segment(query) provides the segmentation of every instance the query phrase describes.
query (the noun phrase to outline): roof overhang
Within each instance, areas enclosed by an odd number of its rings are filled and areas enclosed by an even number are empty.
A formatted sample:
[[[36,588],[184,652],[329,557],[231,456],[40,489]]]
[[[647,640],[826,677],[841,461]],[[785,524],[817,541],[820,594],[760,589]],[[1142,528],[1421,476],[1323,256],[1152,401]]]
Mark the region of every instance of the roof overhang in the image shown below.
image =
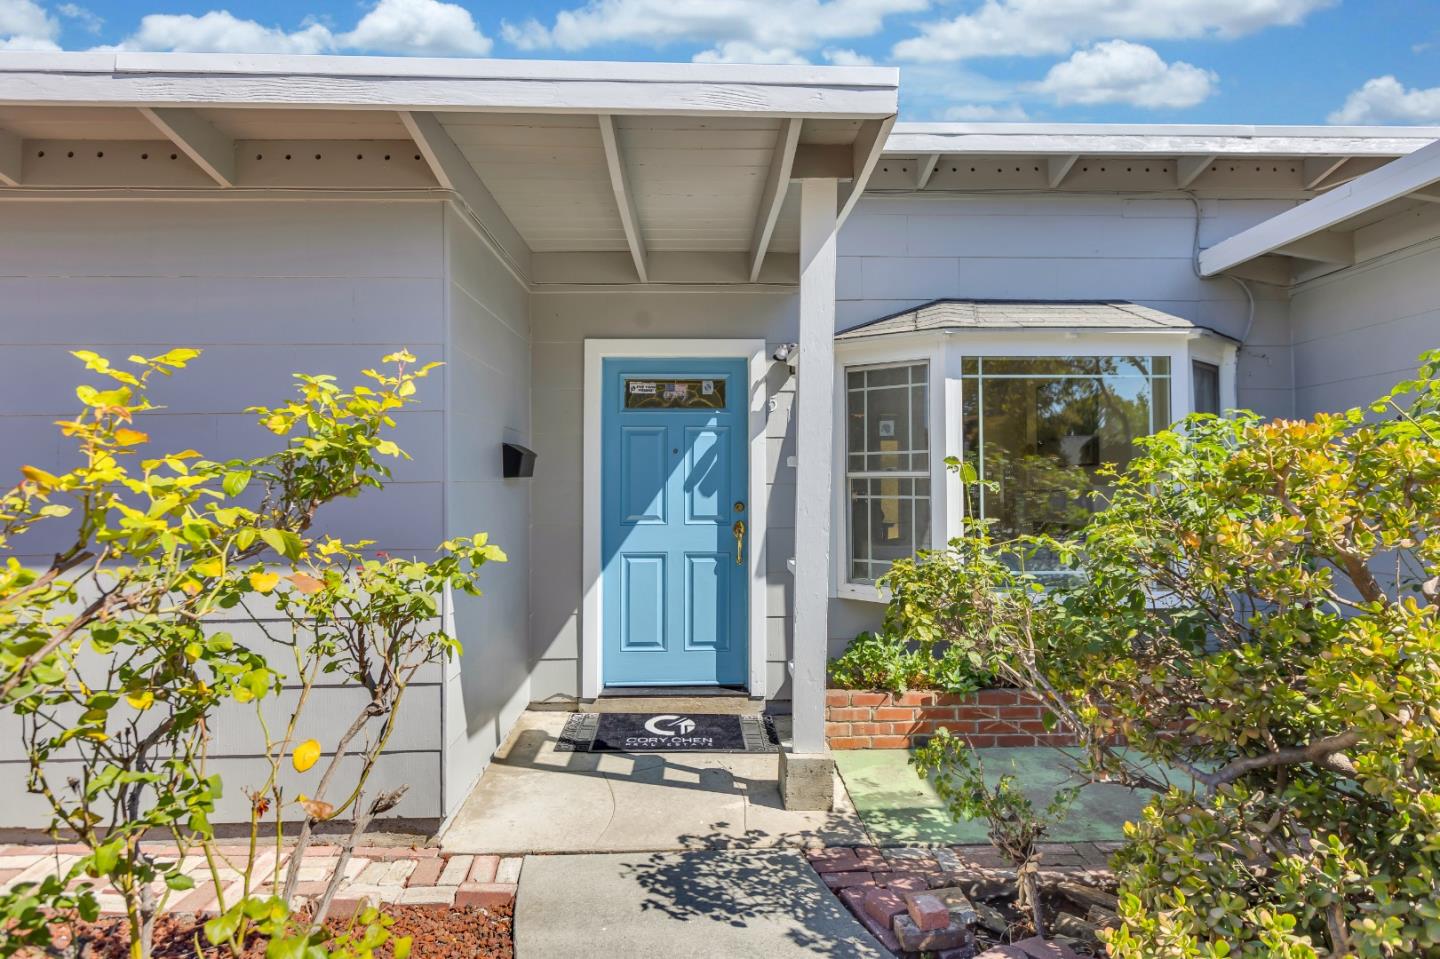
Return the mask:
[[[119,190],[190,199],[302,190],[427,197],[444,190],[526,283],[794,283],[799,217],[791,180],[818,177],[845,180],[840,219],[852,208],[879,156],[896,113],[898,72],[889,68],[433,59],[329,56],[0,52],[0,198],[93,195]]]
[[[1341,269],[1423,239],[1440,235],[1440,142],[1436,142],[1333,190],[1264,221],[1201,252],[1198,265],[1206,277],[1224,273],[1283,285]]]
[[[1133,302],[1118,300],[1012,300],[947,298],[934,300],[851,327],[835,335],[837,344],[860,343],[885,338],[981,333],[1025,334],[1030,333],[1073,335],[1141,334],[1192,338],[1212,336],[1231,341],[1228,335],[1200,326],[1185,318]]]
[[[1196,192],[1306,196],[1338,186],[1439,139],[1440,127],[1359,127],[985,123],[899,123],[888,140],[880,169],[870,182],[871,190],[981,191],[985,190],[1146,191],[1187,190]]]

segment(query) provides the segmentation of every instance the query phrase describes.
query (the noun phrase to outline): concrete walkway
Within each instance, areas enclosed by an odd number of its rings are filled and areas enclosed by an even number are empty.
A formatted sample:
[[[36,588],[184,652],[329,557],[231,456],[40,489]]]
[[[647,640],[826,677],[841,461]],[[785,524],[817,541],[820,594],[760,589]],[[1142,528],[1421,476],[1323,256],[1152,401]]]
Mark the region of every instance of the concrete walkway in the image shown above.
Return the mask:
[[[837,776],[836,784],[837,810],[831,813],[785,811],[778,788],[778,756],[774,754],[608,754],[556,752],[554,746],[568,714],[538,711],[526,713],[441,838],[445,853],[519,854],[654,851],[818,845],[857,845],[870,841]]]
[[[527,857],[516,902],[515,931],[517,959],[551,959],[557,957],[728,959],[759,957],[766,959],[889,959],[890,954],[881,948],[827,889],[799,850],[768,850]]]

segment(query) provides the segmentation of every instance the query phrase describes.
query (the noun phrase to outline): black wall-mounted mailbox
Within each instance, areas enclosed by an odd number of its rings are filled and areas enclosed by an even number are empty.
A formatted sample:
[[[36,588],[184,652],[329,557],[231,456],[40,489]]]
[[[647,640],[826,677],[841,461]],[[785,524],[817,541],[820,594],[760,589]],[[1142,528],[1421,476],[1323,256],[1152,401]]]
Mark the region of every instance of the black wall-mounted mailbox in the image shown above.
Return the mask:
[[[521,445],[506,442],[502,444],[502,474],[504,478],[527,478],[532,477],[536,456],[535,452]]]

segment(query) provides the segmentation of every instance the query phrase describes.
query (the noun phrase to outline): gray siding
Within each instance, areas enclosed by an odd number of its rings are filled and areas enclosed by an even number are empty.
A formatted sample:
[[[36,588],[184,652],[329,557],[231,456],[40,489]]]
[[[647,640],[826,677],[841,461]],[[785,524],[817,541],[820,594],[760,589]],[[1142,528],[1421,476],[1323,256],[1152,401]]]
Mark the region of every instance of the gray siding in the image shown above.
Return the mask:
[[[1244,336],[1248,313],[1244,293],[1232,280],[1202,280],[1194,273],[1195,206],[1184,198],[1033,195],[1011,196],[872,196],[862,199],[839,236],[838,327],[843,329],[941,297],[1012,299],[1124,299],[1159,309],[1234,337]],[[1285,291],[1256,284],[1257,311],[1237,368],[1238,403],[1269,415],[1291,414],[1291,364]],[[1200,246],[1209,246],[1294,205],[1292,201],[1257,199],[1201,199]]]
[[[193,447],[213,456],[254,456],[273,448],[274,439],[244,408],[286,400],[294,371],[335,373],[344,382],[358,382],[360,370],[401,345],[425,359],[440,359],[447,339],[441,203],[272,202],[237,200],[214,201],[8,202],[0,224],[0,476],[11,477],[22,463],[65,469],[71,455],[50,421],[75,412],[73,386],[88,379],[68,350],[84,347],[115,357],[188,345],[205,351],[189,370],[159,383],[152,398],[166,407],[140,418],[156,449]],[[428,552],[445,536],[443,411],[448,370],[441,369],[422,386],[418,405],[400,416],[397,440],[415,459],[398,465],[391,486],[327,506],[318,517],[319,530],[352,539],[366,538],[395,553]],[[441,675],[436,669],[410,690],[394,749],[377,771],[376,789],[407,782],[413,787],[395,814],[412,819],[441,816]],[[221,818],[239,818],[244,800],[239,785],[259,779],[254,711],[236,707],[216,722],[215,765],[229,783]],[[307,709],[303,734],[330,744],[348,724],[357,705],[354,689],[329,686],[318,690]],[[47,818],[42,803],[13,789],[4,826],[43,826]],[[23,783],[23,757],[12,729],[0,730],[0,779]],[[252,624],[216,622],[242,640],[263,646],[267,641]],[[26,537],[25,557],[43,560],[50,544],[42,536]],[[282,669],[287,658],[275,649],[272,663]]]
[[[1292,293],[1291,309],[1296,388],[1295,393],[1296,415],[1305,416],[1363,405],[1379,397],[1399,380],[1414,373],[1418,355],[1424,350],[1440,348],[1440,239],[1435,239],[1297,286]]]
[[[501,443],[509,440],[530,447],[531,353],[528,293],[448,205],[444,220],[447,272],[447,371],[445,532],[448,537],[484,532],[509,555],[509,564],[486,566],[482,573],[483,597],[455,596],[452,610],[455,633],[465,648],[460,661],[447,664],[445,685],[443,806],[446,815],[457,808],[530,698],[529,602],[531,480],[501,478]]]

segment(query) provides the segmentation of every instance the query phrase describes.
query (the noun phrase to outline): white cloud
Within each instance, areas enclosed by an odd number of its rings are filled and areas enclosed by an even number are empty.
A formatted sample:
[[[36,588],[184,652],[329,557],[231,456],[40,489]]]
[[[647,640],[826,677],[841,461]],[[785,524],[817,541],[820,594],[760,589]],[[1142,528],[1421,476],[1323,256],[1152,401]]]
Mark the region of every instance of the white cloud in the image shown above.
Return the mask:
[[[823,51],[822,55],[828,63],[838,66],[873,66],[875,62],[870,56],[859,53],[851,49],[835,48],[830,48]]]
[[[1245,35],[1272,26],[1296,25],[1316,9],[1334,5],[1339,0],[986,0],[978,10],[951,19],[922,25],[920,34],[895,44],[894,54],[903,60],[938,61],[1009,55],[1063,55],[1079,45],[1110,36],[1140,39],[1230,38]]]
[[[784,47],[765,48],[746,41],[727,41],[714,48],[694,54],[692,61],[699,63],[747,63],[770,64],[805,64],[809,62],[807,58],[792,49]]]
[[[1350,94],[1341,108],[1329,115],[1328,122],[1336,124],[1411,123],[1440,123],[1440,87],[1424,89],[1406,87],[1391,74],[1372,79]]]
[[[828,41],[870,36],[881,30],[886,15],[927,9],[931,0],[666,0],[588,0],[583,6],[559,12],[550,26],[533,19],[518,24],[502,23],[502,35],[508,43],[522,50],[555,49],[574,51],[610,43],[642,43],[656,48],[676,41],[713,44],[694,59],[707,62],[794,62]]]
[[[438,0],[379,0],[349,32],[335,34],[328,25],[309,18],[292,31],[235,16],[226,10],[214,10],[198,15],[149,14],[142,18],[138,29],[114,48],[118,49],[239,53],[319,54],[345,50],[418,55],[458,55],[483,56],[489,53],[493,42],[481,33],[469,12],[460,6]]]
[[[1119,103],[1148,108],[1183,108],[1195,106],[1210,96],[1219,78],[1213,72],[1184,62],[1167,63],[1150,47],[1118,39],[1100,43],[1075,53],[1067,60],[1053,66],[1042,81],[1028,87],[1034,92],[1049,98],[1059,105]]]
[[[60,23],[33,0],[0,0],[0,50],[59,50],[57,42],[60,32]]]
[[[1027,112],[1018,104],[999,105],[998,104],[959,104],[948,107],[942,112],[942,118],[947,121],[960,122],[1020,122],[1029,119]]]
[[[335,43],[331,31],[322,24],[310,22],[293,32],[238,18],[223,9],[198,15],[149,14],[143,17],[137,31],[117,45],[117,49],[156,51],[191,51],[195,52],[317,54],[333,50]]]
[[[61,3],[55,7],[57,13],[66,18],[75,21],[91,34],[98,34],[103,26],[104,20],[92,11],[75,3]]]
[[[492,48],[492,41],[479,30],[469,11],[459,5],[438,0],[381,0],[362,18],[353,31],[338,38],[340,45],[348,48],[397,54],[487,56]]]

